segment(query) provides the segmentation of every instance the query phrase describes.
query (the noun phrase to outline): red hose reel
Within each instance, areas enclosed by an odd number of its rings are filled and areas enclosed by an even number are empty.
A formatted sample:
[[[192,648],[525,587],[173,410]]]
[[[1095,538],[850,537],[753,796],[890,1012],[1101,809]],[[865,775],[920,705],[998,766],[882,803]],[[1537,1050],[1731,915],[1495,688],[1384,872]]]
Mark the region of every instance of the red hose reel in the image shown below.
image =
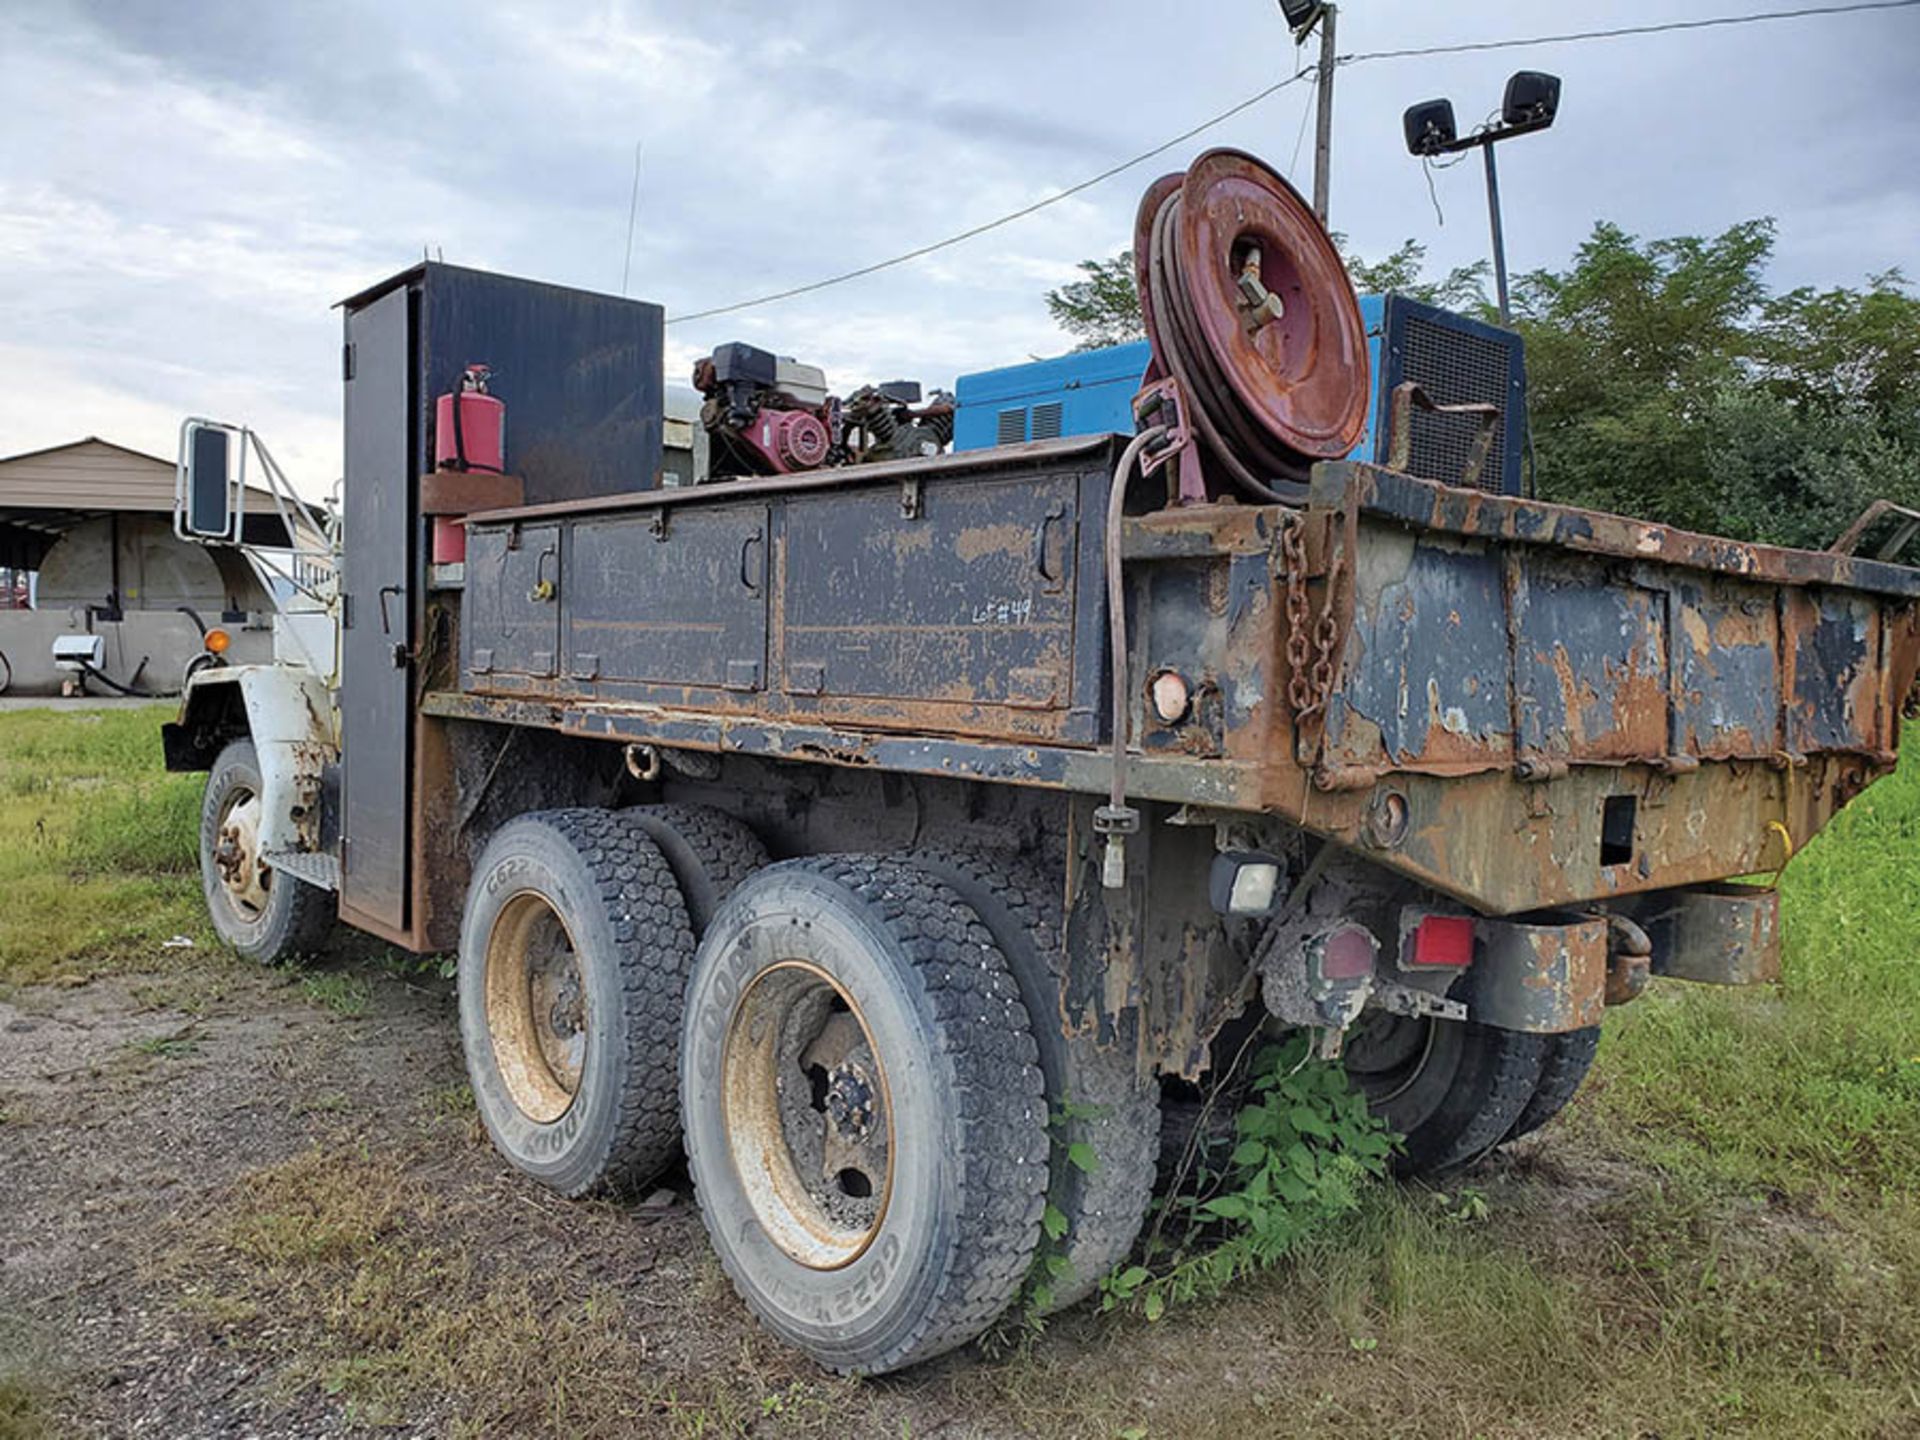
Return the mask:
[[[1325,229],[1289,182],[1260,161],[1238,150],[1217,149],[1201,155],[1187,171],[1155,180],[1142,198],[1136,221],[1134,255],[1142,312],[1155,357],[1146,380],[1176,382],[1207,463],[1260,500],[1301,500],[1311,463],[1348,455],[1365,428],[1370,379],[1365,328],[1347,270]]]

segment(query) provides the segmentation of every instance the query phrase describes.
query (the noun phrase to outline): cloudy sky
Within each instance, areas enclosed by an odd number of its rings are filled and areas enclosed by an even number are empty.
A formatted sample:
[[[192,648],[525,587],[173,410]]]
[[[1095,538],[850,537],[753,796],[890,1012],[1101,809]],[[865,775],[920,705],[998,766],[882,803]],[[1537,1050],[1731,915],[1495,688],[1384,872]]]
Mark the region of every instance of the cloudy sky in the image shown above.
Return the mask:
[[[825,0],[786,8],[728,0],[561,4],[0,0],[0,455],[93,433],[169,455],[180,416],[200,413],[253,424],[307,490],[324,490],[339,468],[338,300],[422,255],[594,289],[621,289],[634,149],[643,156],[630,292],[682,313],[731,302],[887,257],[1027,204],[1181,132],[1299,66],[1274,0],[978,0],[911,8]],[[1441,266],[1480,258],[1487,240],[1477,165],[1437,177],[1443,225],[1398,132],[1406,103],[1449,95],[1465,127],[1494,106],[1512,69],[1547,68],[1566,81],[1559,124],[1501,152],[1512,266],[1559,265],[1602,216],[1644,235],[1708,232],[1758,214],[1778,217],[1777,286],[1845,284],[1896,265],[1920,275],[1920,8],[1700,32],[1343,66],[1337,82],[1333,222],[1363,255],[1418,237]],[[958,372],[1066,349],[1040,298],[1084,257],[1122,249],[1140,189],[1212,143],[1249,148],[1310,183],[1309,87],[1299,83],[1153,162],[1020,222],[882,275],[806,298],[668,330],[668,379],[719,341],[741,338],[824,365],[838,388],[901,375],[949,385]],[[1472,5],[1346,0],[1338,46],[1343,54],[1780,8],[1785,0],[1483,0]]]

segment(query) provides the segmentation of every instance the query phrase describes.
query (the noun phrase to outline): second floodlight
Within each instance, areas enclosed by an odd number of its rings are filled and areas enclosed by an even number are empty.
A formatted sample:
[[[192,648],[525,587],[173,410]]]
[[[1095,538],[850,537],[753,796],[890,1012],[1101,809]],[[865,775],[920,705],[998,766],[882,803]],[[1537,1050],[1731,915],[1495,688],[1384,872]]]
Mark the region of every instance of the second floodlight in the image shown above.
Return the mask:
[[[1503,125],[1509,130],[1545,128],[1551,124],[1557,112],[1561,83],[1558,77],[1540,72],[1522,71],[1514,74],[1507,83],[1502,108]]]

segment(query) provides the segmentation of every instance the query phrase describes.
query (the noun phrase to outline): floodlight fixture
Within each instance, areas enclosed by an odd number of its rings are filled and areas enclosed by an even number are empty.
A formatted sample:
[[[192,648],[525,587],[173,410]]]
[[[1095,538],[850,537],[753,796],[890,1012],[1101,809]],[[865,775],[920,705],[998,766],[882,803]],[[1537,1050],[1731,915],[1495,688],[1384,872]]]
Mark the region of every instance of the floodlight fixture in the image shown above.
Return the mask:
[[[1561,88],[1559,77],[1536,71],[1520,71],[1510,77],[1504,92],[1500,124],[1485,126],[1462,138],[1458,133],[1452,104],[1446,99],[1429,100],[1410,107],[1403,113],[1403,131],[1409,153],[1424,159],[1480,147],[1484,158],[1494,265],[1501,323],[1510,321],[1509,292],[1494,146],[1504,139],[1549,128],[1557,115]]]
[[[1324,0],[1278,0],[1284,17],[1297,43],[1302,43],[1328,8]]]
[[[1402,119],[1408,151],[1416,156],[1426,156],[1443,153],[1457,141],[1457,129],[1453,107],[1449,100],[1437,99],[1419,103],[1407,109]]]
[[[1503,126],[1509,131],[1546,128],[1551,125],[1558,108],[1561,83],[1558,77],[1540,72],[1522,71],[1514,74],[1507,83],[1502,108]]]

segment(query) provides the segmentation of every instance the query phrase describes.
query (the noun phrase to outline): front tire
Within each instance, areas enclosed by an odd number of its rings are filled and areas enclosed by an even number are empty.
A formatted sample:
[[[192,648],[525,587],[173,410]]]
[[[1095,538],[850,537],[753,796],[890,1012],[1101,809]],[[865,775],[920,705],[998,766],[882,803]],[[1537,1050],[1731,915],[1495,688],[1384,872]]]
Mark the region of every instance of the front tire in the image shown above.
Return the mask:
[[[671,869],[654,843],[610,811],[587,808],[526,813],[499,828],[474,869],[463,922],[458,974],[461,1039],[478,1110],[497,1150],[516,1168],[563,1195],[639,1187],[674,1161],[678,1145],[677,1071],[681,998],[695,946],[689,920]]]
[[[1049,1156],[1043,1084],[1028,1016],[1005,959],[977,915],[952,889],[906,861],[872,856],[834,856],[775,865],[748,880],[726,901],[702,943],[688,995],[680,1088],[688,1159],[709,1237],[738,1293],[769,1329],[834,1371],[875,1375],[917,1363],[976,1338],[1017,1294],[1038,1242]]]
[[[208,777],[203,799],[199,838],[199,860],[206,906],[217,935],[245,957],[266,965],[312,955],[324,948],[338,912],[334,894],[270,867],[261,856],[257,835],[263,817],[264,789],[256,750],[250,738],[230,742],[220,753]]]

